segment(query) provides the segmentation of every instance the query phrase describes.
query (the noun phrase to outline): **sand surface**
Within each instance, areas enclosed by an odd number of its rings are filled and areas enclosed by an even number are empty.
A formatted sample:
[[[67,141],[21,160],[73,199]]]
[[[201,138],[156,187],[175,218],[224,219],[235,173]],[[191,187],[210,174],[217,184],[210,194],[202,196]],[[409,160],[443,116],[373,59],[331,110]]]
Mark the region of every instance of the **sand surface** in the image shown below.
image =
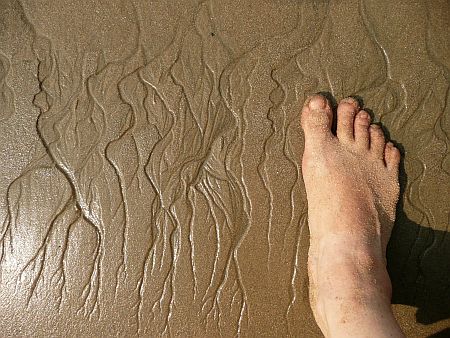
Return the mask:
[[[409,337],[428,337],[450,327],[450,90],[450,4],[448,0],[427,1],[357,0],[336,1],[226,0],[192,1],[159,0],[149,1],[0,0],[0,336],[124,336],[196,336],[321,337],[308,305],[306,265],[308,238],[305,191],[301,177],[302,132],[299,125],[299,108],[307,94],[327,90],[337,98],[358,94],[404,152],[402,168],[402,199],[387,258],[394,286],[394,310]]]

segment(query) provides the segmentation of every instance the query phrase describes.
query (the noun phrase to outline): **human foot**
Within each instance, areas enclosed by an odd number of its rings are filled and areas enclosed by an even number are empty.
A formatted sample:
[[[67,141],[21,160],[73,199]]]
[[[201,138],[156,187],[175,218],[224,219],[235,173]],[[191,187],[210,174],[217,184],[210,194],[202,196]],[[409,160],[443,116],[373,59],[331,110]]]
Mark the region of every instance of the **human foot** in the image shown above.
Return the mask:
[[[308,263],[311,306],[318,324],[326,337],[382,337],[403,336],[390,308],[391,284],[386,268],[385,254],[394,221],[396,205],[399,195],[398,172],[400,153],[391,142],[386,143],[381,127],[370,124],[370,117],[368,113],[359,109],[357,101],[351,98],[341,100],[337,110],[337,136],[331,132],[333,114],[328,100],[319,94],[307,99],[302,111],[302,125],[305,136],[305,147],[302,164],[302,171],[307,194],[309,227],[311,236]]]

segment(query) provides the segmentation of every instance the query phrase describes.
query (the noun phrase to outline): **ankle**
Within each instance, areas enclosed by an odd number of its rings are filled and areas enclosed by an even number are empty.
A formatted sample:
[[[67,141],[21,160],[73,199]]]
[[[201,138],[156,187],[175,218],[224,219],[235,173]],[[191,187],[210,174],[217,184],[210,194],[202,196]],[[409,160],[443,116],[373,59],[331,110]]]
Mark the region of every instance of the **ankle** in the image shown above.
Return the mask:
[[[391,282],[386,267],[386,261],[381,249],[377,246],[371,245],[364,245],[364,242],[360,241],[355,242],[347,237],[344,242],[334,238],[323,238],[319,241],[312,241],[309,256],[310,276],[314,283],[313,287],[315,291],[317,305],[338,299],[345,300],[346,302],[353,303],[358,300],[362,302],[374,299],[390,304],[392,289]]]
[[[369,276],[378,271],[386,271],[386,262],[385,249],[381,241],[380,237],[373,234],[369,236],[362,234],[354,235],[347,233],[326,234],[328,235],[317,237],[311,237],[310,248],[310,258],[314,258],[316,265],[326,271],[334,270],[334,268],[346,268],[350,270],[355,270],[360,276],[369,275]]]
[[[347,236],[344,241],[334,235],[311,242],[309,258],[310,274],[314,295],[314,302],[311,304],[318,324],[324,332],[345,322],[358,322],[362,317],[367,316],[374,311],[379,314],[390,310],[390,304],[392,288],[382,251],[379,247],[372,245],[364,245],[364,241],[355,241]]]

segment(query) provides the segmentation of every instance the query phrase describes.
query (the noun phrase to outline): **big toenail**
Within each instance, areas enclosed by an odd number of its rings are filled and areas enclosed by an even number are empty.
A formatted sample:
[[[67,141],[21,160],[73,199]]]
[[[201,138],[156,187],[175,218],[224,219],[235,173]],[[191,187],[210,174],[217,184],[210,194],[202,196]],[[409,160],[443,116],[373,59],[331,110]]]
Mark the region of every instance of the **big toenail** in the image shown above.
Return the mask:
[[[327,102],[326,98],[320,95],[315,95],[311,97],[309,101],[309,107],[313,110],[321,110],[326,108],[327,106]]]

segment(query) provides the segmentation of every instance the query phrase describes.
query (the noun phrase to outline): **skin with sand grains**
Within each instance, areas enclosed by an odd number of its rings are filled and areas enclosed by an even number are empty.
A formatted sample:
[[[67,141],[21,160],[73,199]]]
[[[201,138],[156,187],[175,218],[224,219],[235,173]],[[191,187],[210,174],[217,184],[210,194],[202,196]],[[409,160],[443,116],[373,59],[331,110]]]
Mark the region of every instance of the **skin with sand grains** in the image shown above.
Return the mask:
[[[302,165],[308,203],[308,216],[311,238],[308,261],[311,306],[318,325],[326,337],[404,337],[390,309],[391,285],[386,268],[386,247],[392,230],[399,193],[398,172],[401,152],[390,142],[386,143],[381,127],[371,124],[369,113],[359,108],[357,100],[350,98],[342,99],[337,109],[337,126],[336,135],[332,134],[333,113],[329,102],[324,96],[316,95],[306,100],[302,113],[302,126],[306,137]]]

